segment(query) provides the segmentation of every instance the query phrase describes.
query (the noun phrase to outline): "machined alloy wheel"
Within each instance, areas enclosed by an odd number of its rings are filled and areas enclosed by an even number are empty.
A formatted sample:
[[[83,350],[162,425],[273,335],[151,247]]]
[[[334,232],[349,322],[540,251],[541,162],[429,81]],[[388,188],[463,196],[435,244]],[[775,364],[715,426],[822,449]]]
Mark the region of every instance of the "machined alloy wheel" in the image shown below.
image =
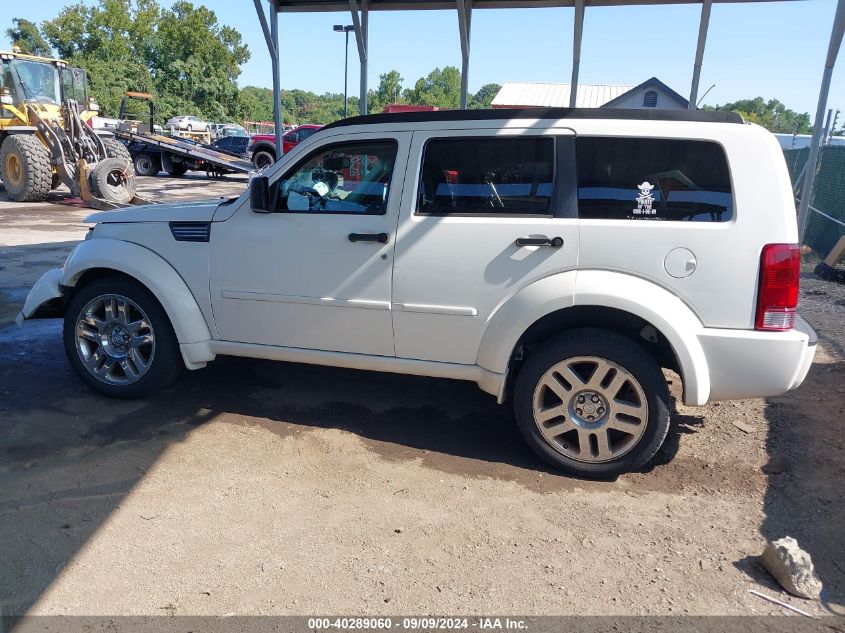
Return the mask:
[[[581,476],[607,478],[641,468],[658,452],[668,432],[670,421],[670,398],[667,383],[662,371],[651,352],[635,339],[614,331],[595,328],[578,328],[526,346],[524,363],[518,369],[514,389],[514,410],[520,431],[534,452],[553,467]]]
[[[83,364],[90,374],[104,383],[114,385],[126,385],[136,382],[146,374],[154,360],[156,349],[155,333],[147,315],[135,302],[122,295],[106,294],[95,297],[87,303],[78,316],[75,327],[76,349]]]
[[[609,360],[592,356],[581,356],[564,360],[551,367],[539,380],[534,391],[533,404],[534,419],[538,429],[550,446],[564,455],[578,461],[598,463],[620,457],[631,450],[643,436],[648,424],[648,403],[642,387],[633,375],[621,366]]]
[[[86,283],[72,294],[65,310],[63,338],[68,360],[81,379],[93,389],[107,396],[121,398],[137,398],[152,394],[172,383],[184,367],[177,337],[166,312],[154,295],[143,285],[130,277],[116,273]]]

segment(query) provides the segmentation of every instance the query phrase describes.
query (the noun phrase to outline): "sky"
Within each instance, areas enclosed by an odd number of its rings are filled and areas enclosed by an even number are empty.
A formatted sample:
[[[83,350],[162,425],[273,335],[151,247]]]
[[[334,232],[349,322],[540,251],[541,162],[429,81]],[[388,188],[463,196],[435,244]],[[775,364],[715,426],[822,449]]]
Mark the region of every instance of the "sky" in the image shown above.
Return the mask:
[[[836,0],[805,0],[788,2],[713,4],[701,78],[699,96],[713,85],[701,104],[717,104],[759,96],[778,99],[790,108],[814,117]],[[638,84],[654,75],[684,96],[688,97],[698,32],[700,4],[620,7],[586,7],[579,81],[583,83]],[[472,93],[485,84],[512,81],[545,82],[570,82],[574,9],[549,9],[479,10],[473,11],[469,87]],[[436,67],[462,64],[456,11],[418,11],[370,12],[369,87],[377,87],[379,75],[393,69],[399,70],[407,87]],[[343,92],[344,35],[332,31],[332,25],[351,23],[350,12],[280,14],[281,82],[283,89],[299,88],[316,92]],[[239,85],[272,86],[270,60],[253,3],[249,0],[193,0],[215,10],[221,23],[237,28],[253,54],[243,67]],[[54,17],[65,3],[54,0],[30,0],[25,5],[4,0],[0,4],[0,48],[9,48],[6,30],[15,16],[38,22]],[[839,121],[845,120],[845,46],[834,71],[828,107],[844,109]],[[359,66],[353,33],[349,45],[349,94],[358,94]],[[167,7],[170,0],[158,0]]]

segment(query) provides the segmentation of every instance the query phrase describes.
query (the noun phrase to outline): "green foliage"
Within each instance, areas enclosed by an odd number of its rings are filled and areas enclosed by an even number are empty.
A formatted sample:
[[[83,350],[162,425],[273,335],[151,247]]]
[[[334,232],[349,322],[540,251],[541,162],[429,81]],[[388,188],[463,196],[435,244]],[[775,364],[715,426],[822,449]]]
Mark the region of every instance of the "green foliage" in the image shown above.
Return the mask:
[[[22,53],[37,55],[48,57],[52,56],[52,51],[48,43],[41,34],[36,24],[28,20],[19,18],[12,19],[13,26],[7,29],[6,33],[13,45],[19,47]]]
[[[428,105],[446,109],[457,109],[460,104],[460,93],[461,79],[460,72],[456,67],[447,66],[442,69],[436,67],[426,78],[421,78],[415,83],[414,88],[405,90],[403,96],[409,103],[417,105]]]
[[[800,114],[788,108],[782,103],[776,99],[764,100],[761,96],[753,99],[744,99],[718,106],[705,106],[705,110],[724,110],[736,112],[743,116],[748,121],[758,124],[772,132],[805,134],[811,132],[810,117],[807,113]]]
[[[478,92],[473,95],[469,101],[469,107],[475,109],[485,109],[490,108],[493,100],[501,89],[501,85],[494,83],[489,83],[481,87]]]
[[[54,19],[43,22],[41,28],[25,19],[15,19],[7,34],[26,51],[49,55],[51,45],[57,56],[88,71],[90,87],[105,116],[116,116],[122,96],[127,90],[154,93],[160,122],[175,115],[196,115],[212,121],[273,121],[273,99],[271,89],[249,86],[239,89],[237,82],[241,65],[250,59],[250,51],[236,29],[220,24],[212,10],[185,0],[178,0],[169,8],[162,8],[156,0],[100,0],[94,6],[80,1],[62,8]],[[459,108],[461,76],[457,67],[449,66],[436,68],[409,88],[404,87],[404,79],[396,69],[380,75],[378,86],[368,94],[368,112],[379,112],[390,103],[402,103],[450,108]],[[344,95],[339,93],[316,94],[308,91],[295,89],[282,91],[282,104],[285,124],[326,124],[343,117]],[[468,99],[471,108],[487,108],[500,88],[499,84],[487,84]],[[350,116],[358,113],[358,97],[350,95],[348,106]]]
[[[169,9],[162,9],[155,0],[100,0],[98,5],[90,7],[81,2],[65,7],[55,19],[46,21],[42,26],[45,37],[63,59],[88,70],[92,94],[96,95],[106,115],[115,116],[122,94],[127,90],[144,91],[156,93],[158,109],[162,120],[178,114],[193,114],[213,120],[239,119],[242,113],[241,101],[236,81],[242,64],[249,59],[250,54],[239,33],[231,27],[220,25],[214,12],[203,6],[196,7],[188,1],[179,0]]]

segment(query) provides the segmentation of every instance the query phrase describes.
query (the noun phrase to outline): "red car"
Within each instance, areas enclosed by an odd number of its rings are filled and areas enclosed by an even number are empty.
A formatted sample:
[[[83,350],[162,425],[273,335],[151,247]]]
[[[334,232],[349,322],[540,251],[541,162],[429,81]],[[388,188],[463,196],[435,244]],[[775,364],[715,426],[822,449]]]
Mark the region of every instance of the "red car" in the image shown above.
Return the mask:
[[[251,155],[253,164],[258,169],[275,162],[277,155],[274,134],[257,134],[252,136],[251,143],[247,151]],[[284,134],[282,138],[284,154],[288,152],[299,143],[308,138],[323,126],[313,124],[303,124]]]

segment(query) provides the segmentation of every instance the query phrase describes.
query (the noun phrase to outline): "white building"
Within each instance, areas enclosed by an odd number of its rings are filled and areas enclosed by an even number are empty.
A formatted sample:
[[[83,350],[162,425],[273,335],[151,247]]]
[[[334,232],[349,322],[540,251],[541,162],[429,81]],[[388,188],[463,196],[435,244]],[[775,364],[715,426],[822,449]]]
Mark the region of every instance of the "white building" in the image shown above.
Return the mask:
[[[653,77],[637,86],[625,85],[595,84],[578,84],[576,96],[575,107],[584,108],[595,108],[604,107],[634,109],[650,108],[669,109],[687,109],[688,101],[657,78]],[[571,84],[506,82],[491,103],[493,108],[540,107],[569,107]]]

